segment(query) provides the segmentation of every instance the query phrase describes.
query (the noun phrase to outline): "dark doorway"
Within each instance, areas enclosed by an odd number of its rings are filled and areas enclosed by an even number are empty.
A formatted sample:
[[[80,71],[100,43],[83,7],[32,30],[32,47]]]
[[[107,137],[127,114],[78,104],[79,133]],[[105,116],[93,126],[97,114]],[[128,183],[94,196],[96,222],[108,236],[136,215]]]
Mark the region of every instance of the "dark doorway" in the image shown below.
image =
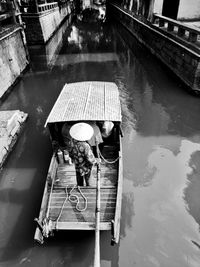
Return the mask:
[[[173,19],[177,19],[178,12],[179,6],[179,4],[180,0],[164,0],[163,3],[162,15]]]

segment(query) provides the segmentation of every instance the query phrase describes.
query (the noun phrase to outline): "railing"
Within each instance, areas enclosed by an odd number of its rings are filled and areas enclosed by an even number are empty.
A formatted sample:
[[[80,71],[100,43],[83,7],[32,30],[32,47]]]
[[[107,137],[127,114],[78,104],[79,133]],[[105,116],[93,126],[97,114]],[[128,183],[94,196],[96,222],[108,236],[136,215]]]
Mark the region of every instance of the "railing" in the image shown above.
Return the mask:
[[[40,13],[47,12],[48,11],[59,7],[59,8],[69,3],[69,0],[57,0],[59,1],[51,0],[36,0],[22,5],[21,8],[22,14],[25,15],[25,13],[28,17],[30,14],[35,15]]]
[[[176,34],[179,37],[191,43],[196,43],[200,37],[200,30],[197,29],[191,26],[188,26],[182,23],[164,16],[158,15],[159,14],[154,14],[153,19],[153,24],[159,27],[160,28],[165,29],[169,32]]]
[[[38,7],[38,12],[42,12],[53,9],[58,7],[58,3],[56,2],[51,2],[53,3],[39,4]]]

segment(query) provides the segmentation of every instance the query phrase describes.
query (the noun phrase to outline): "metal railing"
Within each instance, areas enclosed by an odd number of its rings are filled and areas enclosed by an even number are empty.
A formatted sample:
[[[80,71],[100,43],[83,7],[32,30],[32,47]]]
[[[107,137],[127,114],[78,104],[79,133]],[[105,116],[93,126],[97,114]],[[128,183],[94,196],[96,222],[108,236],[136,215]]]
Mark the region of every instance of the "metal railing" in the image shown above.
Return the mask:
[[[191,26],[187,26],[187,25],[183,23],[158,14],[154,14],[153,17],[153,24],[158,27],[162,29],[169,31],[167,32],[173,33],[178,36],[178,37],[191,43],[196,43],[200,38],[200,30],[197,29]]]

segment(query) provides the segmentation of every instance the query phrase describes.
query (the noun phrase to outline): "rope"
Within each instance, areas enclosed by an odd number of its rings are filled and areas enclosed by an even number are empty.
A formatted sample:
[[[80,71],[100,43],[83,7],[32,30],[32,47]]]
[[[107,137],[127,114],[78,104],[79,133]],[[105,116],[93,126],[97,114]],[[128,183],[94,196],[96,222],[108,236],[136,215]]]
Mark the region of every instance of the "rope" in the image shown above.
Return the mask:
[[[65,204],[68,199],[67,185],[65,189],[66,195],[66,197],[63,203],[58,216],[56,222],[56,227],[57,229],[57,224],[60,218]]]
[[[69,201],[72,203],[76,203],[76,210],[80,212],[85,211],[87,208],[87,199],[82,192],[80,188],[80,187],[75,185],[71,190],[69,194]],[[73,194],[72,196],[72,192],[76,187],[84,200],[85,204],[85,207],[82,209],[81,209],[77,206],[79,206],[79,200],[80,198],[76,195]],[[71,199],[74,198],[75,198],[75,200]]]
[[[120,156],[114,160],[113,161],[109,161],[104,158],[99,149],[100,158],[101,157],[103,161],[109,164],[113,164],[119,160],[120,158]]]
[[[82,212],[86,210],[87,208],[87,199],[82,192],[79,186],[75,185],[74,185],[70,192],[69,191],[69,195],[67,191],[67,185],[65,189],[66,195],[66,197],[63,203],[58,216],[56,220],[56,227],[57,229],[57,224],[62,214],[63,210],[64,207],[68,199],[70,203],[76,203],[76,207],[75,207],[77,211]],[[79,199],[80,199],[77,195],[73,194],[72,193],[72,192],[76,187],[84,200],[85,204],[85,207],[82,209],[78,208],[80,201]],[[73,199],[74,197],[75,199],[75,200]]]

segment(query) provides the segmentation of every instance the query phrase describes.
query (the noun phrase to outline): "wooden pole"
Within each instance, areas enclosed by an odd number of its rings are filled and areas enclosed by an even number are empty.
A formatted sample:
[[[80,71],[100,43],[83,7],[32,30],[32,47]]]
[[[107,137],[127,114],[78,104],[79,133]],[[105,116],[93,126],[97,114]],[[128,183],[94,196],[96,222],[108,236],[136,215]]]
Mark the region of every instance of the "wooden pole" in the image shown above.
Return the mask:
[[[97,179],[96,186],[97,184],[96,191],[96,213],[95,230],[95,241],[94,258],[94,267],[100,267],[100,159],[98,147],[98,144],[96,145],[98,158],[97,167]]]

